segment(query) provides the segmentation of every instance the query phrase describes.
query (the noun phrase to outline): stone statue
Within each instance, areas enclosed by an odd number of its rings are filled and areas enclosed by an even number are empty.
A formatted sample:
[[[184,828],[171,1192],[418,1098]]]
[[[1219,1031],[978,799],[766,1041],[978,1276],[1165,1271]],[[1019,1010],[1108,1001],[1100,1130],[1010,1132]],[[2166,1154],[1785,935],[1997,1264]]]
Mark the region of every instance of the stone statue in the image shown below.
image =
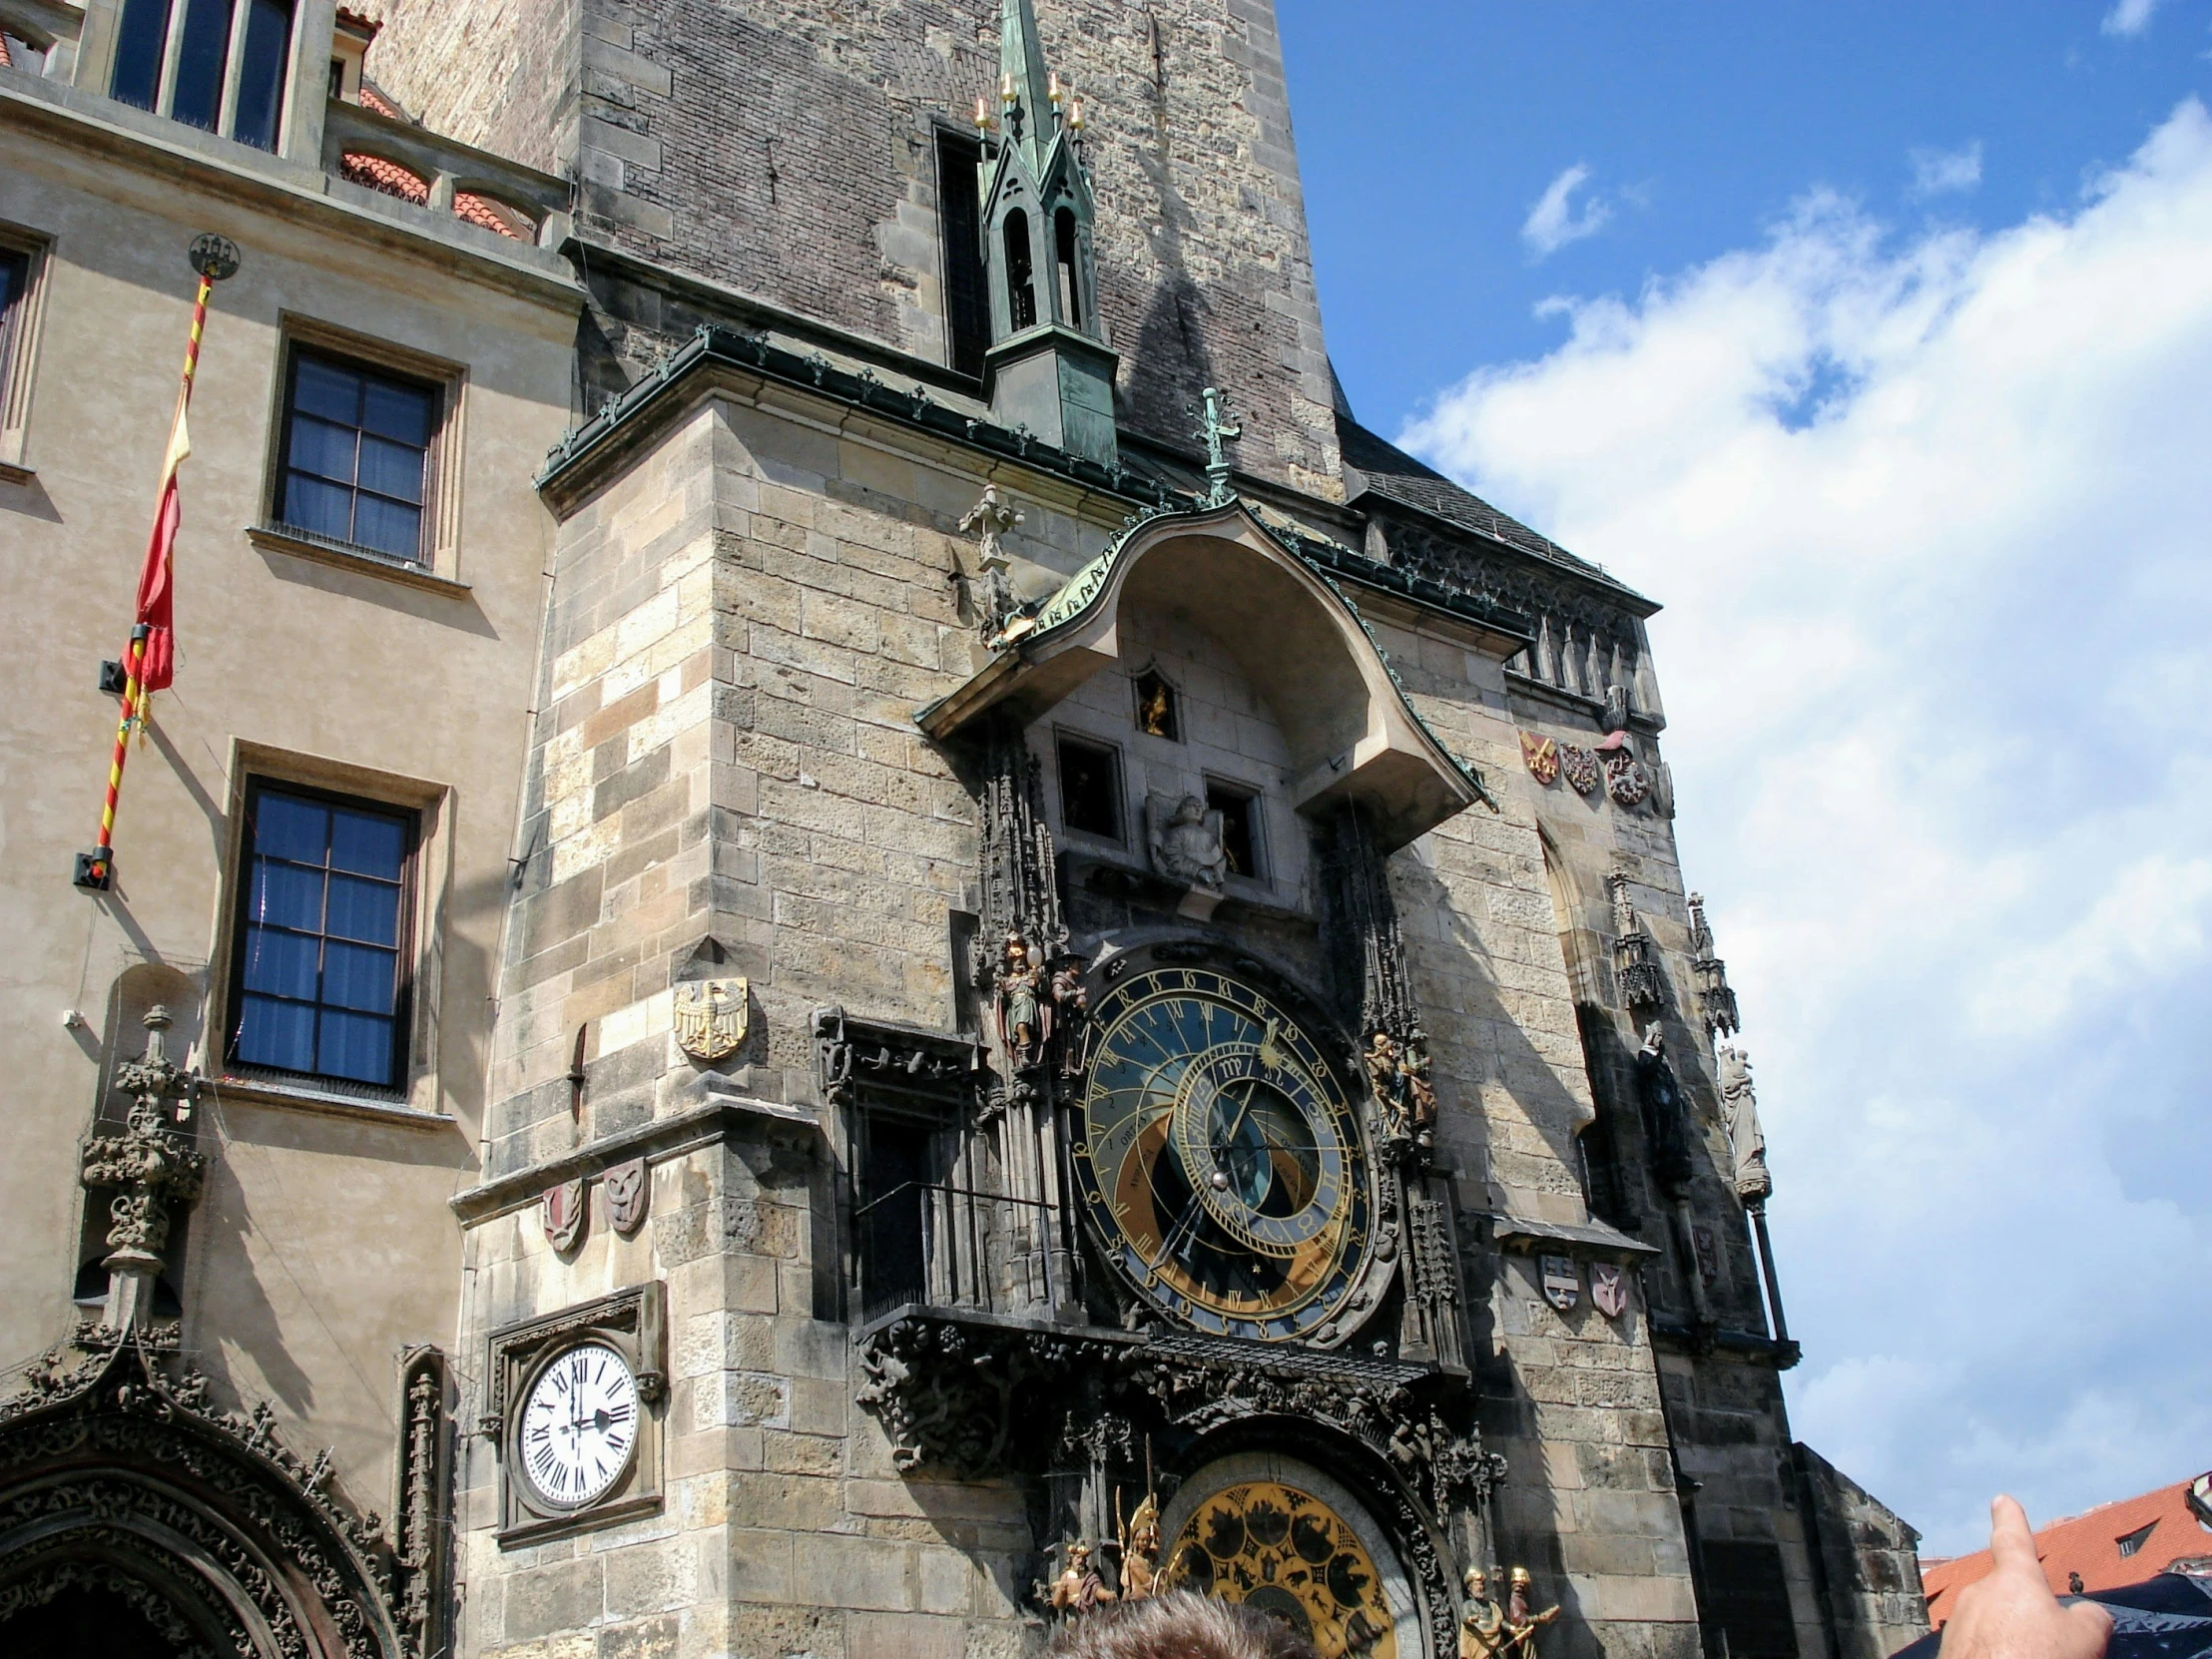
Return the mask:
[[[1016,1071],[1031,1069],[1041,1063],[1045,1043],[1050,1033],[1050,1012],[1042,996],[1045,974],[1037,953],[1031,950],[1018,932],[1007,933],[997,983],[1000,1034],[1010,1068]]]
[[[1535,1659],[1535,1633],[1539,1627],[1556,1619],[1561,1609],[1556,1604],[1539,1612],[1531,1612],[1527,1595],[1533,1580],[1525,1567],[1516,1566],[1510,1572],[1510,1594],[1505,1616],[1507,1634],[1507,1651],[1516,1659]]]
[[[1629,725],[1629,700],[1627,688],[1618,682],[1606,687],[1603,695],[1601,725],[1607,734],[1625,731]]]
[[[1457,1659],[1497,1659],[1508,1638],[1504,1610],[1487,1593],[1487,1574],[1481,1567],[1473,1567],[1465,1573],[1466,1609],[1460,1623]]]
[[[1425,1033],[1416,1026],[1409,1034],[1400,1051],[1397,1062],[1398,1089],[1409,1127],[1417,1144],[1425,1148],[1431,1144],[1436,1117],[1436,1099],[1431,1079],[1431,1061],[1425,1046]]]
[[[1372,1034],[1370,1045],[1362,1057],[1376,1103],[1383,1116],[1385,1130],[1393,1135],[1403,1132],[1403,1108],[1400,1096],[1400,1049],[1386,1030],[1379,1029]]]
[[[1058,1033],[1060,1068],[1064,1075],[1075,1075],[1083,1060],[1081,1036],[1088,1017],[1088,993],[1083,980],[1086,963],[1080,956],[1063,956],[1054,963],[1049,976],[1047,1022],[1051,1032]]]
[[[1161,1542],[1158,1507],[1155,1498],[1148,1492],[1122,1530],[1121,1599],[1131,1601],[1149,1598],[1159,1591],[1159,1557]],[[1119,1494],[1117,1489],[1116,1502],[1118,1512]]]
[[[1672,1193],[1684,1188],[1695,1174],[1690,1151],[1692,1129],[1681,1085],[1666,1054],[1663,1030],[1658,1020],[1646,1026],[1643,1042],[1635,1057],[1637,1087],[1652,1154],[1653,1171],[1661,1186]]]
[[[1735,1164],[1734,1179],[1738,1196],[1748,1202],[1765,1200],[1772,1192],[1773,1183],[1766,1163],[1765,1144],[1748,1053],[1733,1044],[1722,1044],[1717,1050],[1720,1087]]]
[[[977,625],[986,642],[997,640],[1019,607],[1008,576],[1009,562],[1000,543],[1001,535],[1023,522],[1023,513],[1000,504],[994,485],[989,485],[974,508],[959,521],[959,530],[978,532],[978,577],[974,603]]]
[[[1209,810],[1201,797],[1187,794],[1163,820],[1158,811],[1159,798],[1154,798],[1150,838],[1152,856],[1159,871],[1173,881],[1218,893],[1223,887],[1229,862],[1223,843],[1222,814]]]
[[[1051,1585],[1048,1600],[1050,1610],[1064,1620],[1078,1618],[1096,1610],[1100,1606],[1118,1600],[1116,1593],[1107,1587],[1092,1561],[1092,1546],[1086,1541],[1078,1540],[1066,1546],[1066,1566]]]

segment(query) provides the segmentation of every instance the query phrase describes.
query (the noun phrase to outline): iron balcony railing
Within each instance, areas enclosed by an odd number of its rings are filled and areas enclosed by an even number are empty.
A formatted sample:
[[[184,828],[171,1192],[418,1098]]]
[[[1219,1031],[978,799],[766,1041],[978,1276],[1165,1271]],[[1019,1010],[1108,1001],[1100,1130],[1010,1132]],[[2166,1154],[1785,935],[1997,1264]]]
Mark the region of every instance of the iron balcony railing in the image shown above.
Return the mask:
[[[905,1305],[994,1314],[1043,1314],[1065,1299],[1054,1268],[1053,1215],[1048,1204],[944,1184],[908,1182],[866,1200],[854,1212],[860,1324]]]

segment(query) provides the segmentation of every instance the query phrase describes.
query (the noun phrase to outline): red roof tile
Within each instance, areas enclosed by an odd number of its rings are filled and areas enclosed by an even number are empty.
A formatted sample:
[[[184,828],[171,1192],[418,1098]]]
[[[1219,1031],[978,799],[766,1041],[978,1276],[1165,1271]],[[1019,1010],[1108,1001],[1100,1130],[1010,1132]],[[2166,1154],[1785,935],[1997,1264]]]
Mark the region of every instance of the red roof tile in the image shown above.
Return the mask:
[[[2053,1593],[2069,1593],[2071,1575],[2078,1573],[2084,1590],[2090,1592],[2143,1582],[2179,1559],[2212,1556],[2212,1528],[2200,1522],[2186,1502],[2189,1481],[2182,1482],[2050,1523],[2034,1533],[2039,1560]],[[1945,1560],[1923,1560],[1922,1573],[1931,1622],[1939,1625],[1948,1615],[1959,1590],[1989,1573],[1992,1563],[1988,1550]],[[2121,1555],[2121,1540],[2138,1539],[2134,1553]]]

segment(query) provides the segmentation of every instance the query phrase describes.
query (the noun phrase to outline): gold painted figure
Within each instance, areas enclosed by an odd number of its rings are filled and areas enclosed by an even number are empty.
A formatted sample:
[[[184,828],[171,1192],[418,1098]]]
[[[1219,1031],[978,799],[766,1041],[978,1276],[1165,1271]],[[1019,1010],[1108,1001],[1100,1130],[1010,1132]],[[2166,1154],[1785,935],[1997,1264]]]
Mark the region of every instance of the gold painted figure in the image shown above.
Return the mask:
[[[1508,1635],[1508,1652],[1516,1659],[1534,1659],[1536,1630],[1557,1618],[1561,1609],[1556,1604],[1539,1612],[1530,1612],[1528,1593],[1533,1579],[1525,1567],[1515,1566],[1510,1572],[1510,1593],[1505,1619]]]
[[[1121,1599],[1131,1601],[1149,1598],[1159,1591],[1159,1560],[1161,1537],[1158,1508],[1154,1497],[1148,1492],[1121,1530],[1122,1556]],[[1121,1496],[1117,1490],[1116,1501],[1118,1511]]]
[[[1458,1644],[1459,1659],[1496,1659],[1508,1641],[1505,1611],[1488,1595],[1486,1571],[1475,1566],[1465,1573],[1466,1611],[1462,1619]]]

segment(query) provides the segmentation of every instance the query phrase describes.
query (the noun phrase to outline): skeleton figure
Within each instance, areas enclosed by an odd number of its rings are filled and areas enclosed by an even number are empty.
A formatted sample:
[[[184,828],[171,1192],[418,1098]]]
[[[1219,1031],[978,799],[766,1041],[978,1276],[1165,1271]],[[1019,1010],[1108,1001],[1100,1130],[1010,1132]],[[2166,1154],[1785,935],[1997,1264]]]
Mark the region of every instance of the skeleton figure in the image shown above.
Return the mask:
[[[1180,801],[1164,824],[1154,823],[1150,845],[1157,868],[1172,880],[1218,892],[1223,888],[1229,861],[1223,844],[1220,813],[1209,812],[1203,799],[1191,794]]]
[[[1766,1162],[1765,1145],[1748,1054],[1732,1044],[1722,1044],[1717,1050],[1720,1085],[1735,1165],[1734,1180],[1739,1196],[1748,1201],[1762,1201],[1771,1194],[1773,1183]]]

